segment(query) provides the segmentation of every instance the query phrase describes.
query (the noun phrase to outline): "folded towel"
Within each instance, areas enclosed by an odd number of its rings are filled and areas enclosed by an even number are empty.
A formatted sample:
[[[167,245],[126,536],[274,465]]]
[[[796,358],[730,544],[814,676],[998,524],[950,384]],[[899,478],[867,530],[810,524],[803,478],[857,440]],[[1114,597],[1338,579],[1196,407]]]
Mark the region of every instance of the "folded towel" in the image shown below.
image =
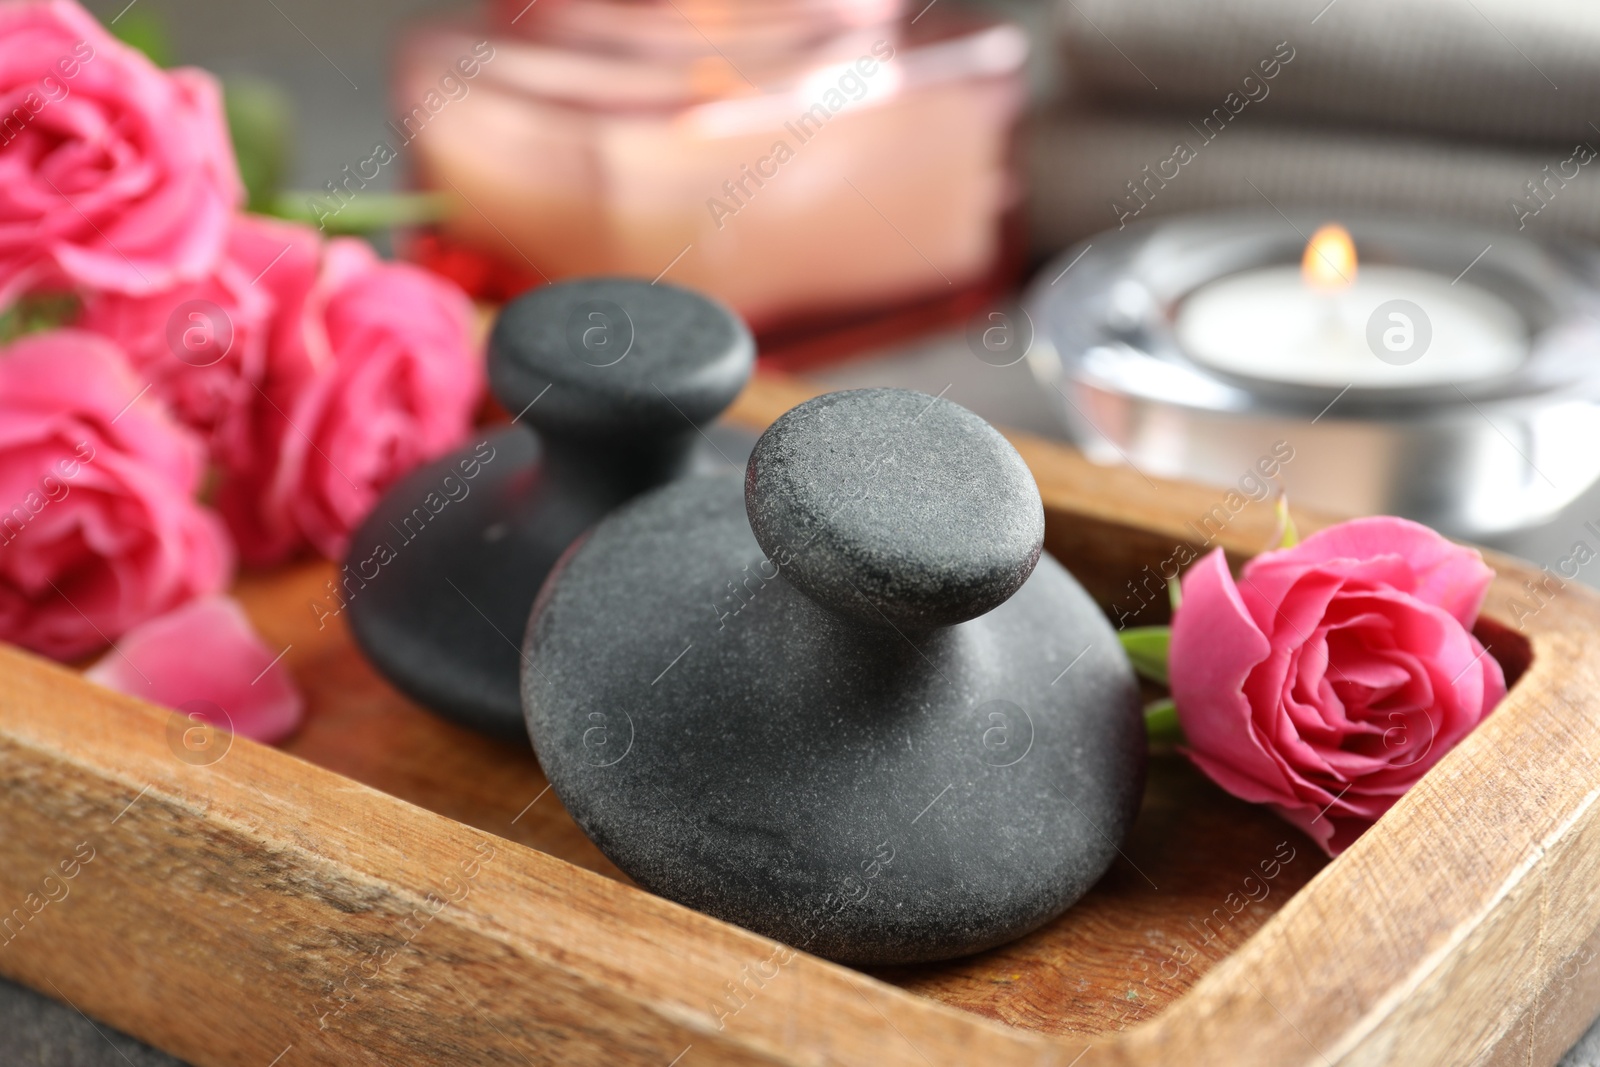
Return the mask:
[[[1275,114],[1487,138],[1558,141],[1598,135],[1591,122],[1600,123],[1600,4],[1588,0],[1228,0],[1058,0],[1068,83],[1080,99],[1204,113],[1219,104],[1282,45],[1295,56],[1269,85]]]
[[[1600,238],[1600,132],[1565,148],[1494,145],[1273,123],[1251,103],[1225,125],[1159,116],[1070,109],[1037,116],[1026,133],[1030,232],[1035,250],[1044,254],[1106,229],[1176,212],[1237,206],[1345,208],[1461,219],[1530,236]]]

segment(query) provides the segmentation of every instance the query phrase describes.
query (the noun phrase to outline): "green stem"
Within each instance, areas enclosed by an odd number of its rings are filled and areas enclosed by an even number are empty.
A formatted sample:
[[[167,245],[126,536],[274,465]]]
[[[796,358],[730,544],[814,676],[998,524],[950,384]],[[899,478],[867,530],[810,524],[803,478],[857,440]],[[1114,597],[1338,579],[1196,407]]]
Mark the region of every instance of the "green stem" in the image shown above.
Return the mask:
[[[315,224],[332,234],[365,234],[395,226],[431,223],[443,218],[448,206],[448,198],[436,193],[362,193],[340,204],[317,192],[281,192],[271,204],[271,212],[279,217]]]
[[[1164,698],[1153,702],[1145,708],[1145,722],[1149,741],[1152,746],[1182,744],[1185,738],[1177,714],[1175,704],[1171,698]]]
[[[1145,679],[1160,685],[1168,685],[1168,659],[1170,643],[1170,627],[1161,626],[1127,628],[1119,631],[1119,639],[1137,673]]]

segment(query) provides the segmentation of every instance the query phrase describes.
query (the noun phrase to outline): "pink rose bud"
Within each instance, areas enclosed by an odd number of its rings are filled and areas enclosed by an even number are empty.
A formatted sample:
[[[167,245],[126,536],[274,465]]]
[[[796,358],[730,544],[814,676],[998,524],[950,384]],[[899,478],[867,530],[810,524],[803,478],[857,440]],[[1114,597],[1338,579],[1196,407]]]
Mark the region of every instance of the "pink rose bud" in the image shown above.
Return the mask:
[[[201,441],[167,418],[156,402],[139,397],[143,388],[116,347],[97,335],[69,330],[34,335],[0,350],[0,638],[60,659],[73,658],[102,647],[136,624],[226,586],[232,569],[231,548],[220,521],[194,501],[204,463]]]
[[[113,39],[96,19],[70,0],[0,3],[0,100],[5,101],[6,122],[0,145],[0,304],[30,287],[63,286],[133,293],[151,293],[203,275],[217,258],[242,193],[216,81],[199,70],[161,71],[140,52]]]
[[[1455,545],[1426,527],[1402,519],[1383,517],[1349,521],[1317,533],[1293,548],[1266,553],[1246,563],[1236,585],[1220,548],[1196,563],[1183,578],[1183,601],[1173,620],[1169,666],[1172,690],[1192,761],[1225,790],[1245,800],[1271,805],[1333,855],[1343,850],[1489,713],[1507,692],[1501,667],[1470,632],[1494,574],[1477,552]]]

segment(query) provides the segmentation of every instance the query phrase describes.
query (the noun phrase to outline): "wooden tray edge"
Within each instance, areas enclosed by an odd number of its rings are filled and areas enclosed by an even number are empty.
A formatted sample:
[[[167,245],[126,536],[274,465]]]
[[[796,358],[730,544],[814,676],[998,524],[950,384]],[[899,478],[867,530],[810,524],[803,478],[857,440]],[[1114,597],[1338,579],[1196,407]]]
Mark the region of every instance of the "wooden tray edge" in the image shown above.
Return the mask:
[[[199,1065],[263,1066],[290,1048],[279,1067],[312,1062],[520,1062],[534,1049],[555,1050],[564,1064],[667,1063],[692,1044],[696,1062],[898,1064],[1037,1061],[1050,1042],[917,997],[536,851],[464,826],[264,746],[238,738],[214,765],[193,766],[175,755],[171,731],[185,719],[92,685],[61,666],[0,646],[0,773],[12,786],[0,829],[0,901],[50,897],[46,877],[68,890],[0,936],[0,972]],[[70,880],[39,857],[71,859],[85,841],[91,856]]]

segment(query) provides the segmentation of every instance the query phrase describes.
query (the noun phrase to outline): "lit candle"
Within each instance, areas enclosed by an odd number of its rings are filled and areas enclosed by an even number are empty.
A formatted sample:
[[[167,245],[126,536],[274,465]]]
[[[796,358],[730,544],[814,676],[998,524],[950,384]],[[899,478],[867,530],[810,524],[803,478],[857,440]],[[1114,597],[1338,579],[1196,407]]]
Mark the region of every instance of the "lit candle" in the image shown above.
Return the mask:
[[[1480,287],[1426,270],[1388,265],[1358,266],[1354,244],[1342,226],[1323,226],[1309,241],[1300,268],[1282,265],[1241,272],[1201,287],[1184,301],[1177,314],[1176,333],[1183,348],[1194,360],[1220,371],[1271,381],[1331,387],[1392,387],[1467,383],[1507,375],[1523,362],[1530,344],[1524,318],[1506,301]]]

